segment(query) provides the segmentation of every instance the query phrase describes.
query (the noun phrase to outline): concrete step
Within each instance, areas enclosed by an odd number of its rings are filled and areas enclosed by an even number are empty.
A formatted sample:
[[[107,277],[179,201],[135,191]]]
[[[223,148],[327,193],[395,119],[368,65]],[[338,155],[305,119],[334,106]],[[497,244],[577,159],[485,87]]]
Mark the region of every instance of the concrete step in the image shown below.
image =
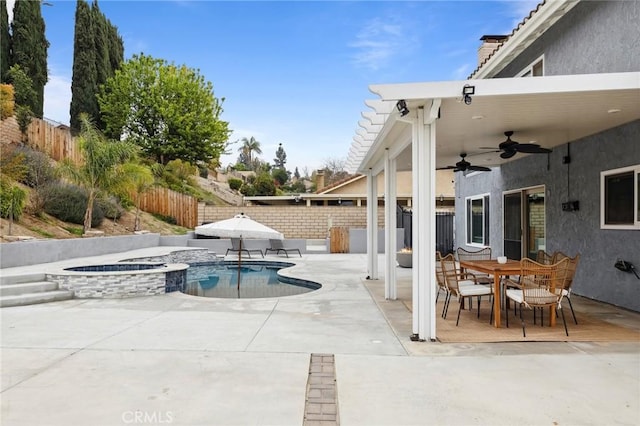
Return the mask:
[[[21,306],[65,300],[69,300],[73,298],[73,294],[71,291],[61,290],[54,291],[50,291],[34,293],[27,293],[19,295],[5,296],[0,296],[0,307],[6,307]]]
[[[16,284],[33,282],[44,281],[46,278],[44,273],[23,273],[25,274],[13,275],[0,275],[0,286]]]
[[[35,293],[53,291],[58,290],[58,286],[56,283],[45,281],[34,281],[36,282],[31,282],[15,284],[4,284],[0,286],[0,296],[11,296],[31,293]]]

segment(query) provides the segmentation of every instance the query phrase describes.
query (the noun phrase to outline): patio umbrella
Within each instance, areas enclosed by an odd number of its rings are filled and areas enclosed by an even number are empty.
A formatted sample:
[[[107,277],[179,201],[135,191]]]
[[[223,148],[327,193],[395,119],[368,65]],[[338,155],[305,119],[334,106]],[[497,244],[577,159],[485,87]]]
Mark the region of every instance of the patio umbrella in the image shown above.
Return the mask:
[[[197,226],[194,233],[201,235],[228,238],[240,238],[240,244],[238,254],[238,270],[240,271],[243,238],[262,239],[284,239],[283,234],[252,219],[243,213],[240,213],[232,218],[208,224]],[[238,271],[238,289],[240,285],[240,274]]]

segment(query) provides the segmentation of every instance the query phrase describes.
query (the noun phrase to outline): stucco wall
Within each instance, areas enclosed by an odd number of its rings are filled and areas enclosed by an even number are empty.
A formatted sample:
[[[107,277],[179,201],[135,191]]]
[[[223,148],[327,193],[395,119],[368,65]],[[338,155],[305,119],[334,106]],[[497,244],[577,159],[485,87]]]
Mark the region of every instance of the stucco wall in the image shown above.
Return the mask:
[[[624,258],[640,268],[640,230],[600,230],[600,172],[640,163],[640,120],[628,124],[572,143],[556,147],[549,156],[548,167],[546,155],[532,155],[507,163],[499,169],[457,180],[456,235],[456,246],[467,247],[464,243],[465,234],[464,203],[465,197],[482,193],[490,193],[490,236],[491,246],[497,256],[503,253],[502,241],[503,237],[502,194],[506,191],[544,185],[546,190],[546,248],[548,252],[559,250],[573,256],[578,252],[581,256],[573,291],[577,294],[634,310],[640,312],[640,281],[631,274],[620,272],[613,266],[617,258]],[[562,203],[569,200],[578,200],[581,204],[578,212],[562,212]],[[562,157],[567,155],[570,148],[571,164],[562,164]]]
[[[640,40],[638,26],[640,19],[640,1],[582,1],[570,11],[521,54],[508,66],[498,74],[498,77],[511,77],[516,75],[544,53],[544,75],[562,75],[613,72],[632,72],[640,70]]]

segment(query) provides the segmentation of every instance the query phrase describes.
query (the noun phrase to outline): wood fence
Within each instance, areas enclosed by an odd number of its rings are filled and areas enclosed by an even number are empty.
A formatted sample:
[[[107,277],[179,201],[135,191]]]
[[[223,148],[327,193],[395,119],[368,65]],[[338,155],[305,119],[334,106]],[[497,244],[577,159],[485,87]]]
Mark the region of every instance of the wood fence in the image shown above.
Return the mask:
[[[83,161],[77,138],[73,137],[68,127],[56,125],[34,117],[28,129],[26,144],[32,148],[47,154],[53,159],[57,161],[68,159],[77,164]],[[173,217],[178,225],[190,228],[194,228],[198,223],[198,203],[196,198],[175,192],[165,188],[158,187],[147,193],[141,195],[141,209],[148,212]],[[11,117],[0,122],[0,142],[5,143],[19,143],[23,140],[16,119]]]
[[[194,228],[198,223],[198,202],[196,198],[188,195],[175,192],[166,188],[157,187],[141,195],[140,208],[146,212],[159,214],[171,217],[175,219],[178,225],[189,228]]]
[[[33,119],[27,131],[27,144],[33,148],[48,154],[53,159],[57,161],[68,159],[76,164],[82,163],[82,156],[79,148],[77,139],[71,135],[69,128],[65,126],[62,127],[53,125],[43,120],[37,119]]]

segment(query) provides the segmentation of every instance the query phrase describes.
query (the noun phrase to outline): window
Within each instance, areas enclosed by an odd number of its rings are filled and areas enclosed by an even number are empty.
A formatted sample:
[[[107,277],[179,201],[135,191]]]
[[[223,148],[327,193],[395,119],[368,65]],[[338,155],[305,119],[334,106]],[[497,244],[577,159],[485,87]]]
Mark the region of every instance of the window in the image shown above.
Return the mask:
[[[544,76],[544,70],[543,63],[544,65],[543,56],[537,59],[518,74],[517,76],[522,77],[527,77]]]
[[[601,229],[640,229],[640,165],[637,165],[623,168],[601,172]]]
[[[481,196],[469,197],[466,200],[466,243],[470,245],[483,246],[489,246],[489,195],[479,195]]]

